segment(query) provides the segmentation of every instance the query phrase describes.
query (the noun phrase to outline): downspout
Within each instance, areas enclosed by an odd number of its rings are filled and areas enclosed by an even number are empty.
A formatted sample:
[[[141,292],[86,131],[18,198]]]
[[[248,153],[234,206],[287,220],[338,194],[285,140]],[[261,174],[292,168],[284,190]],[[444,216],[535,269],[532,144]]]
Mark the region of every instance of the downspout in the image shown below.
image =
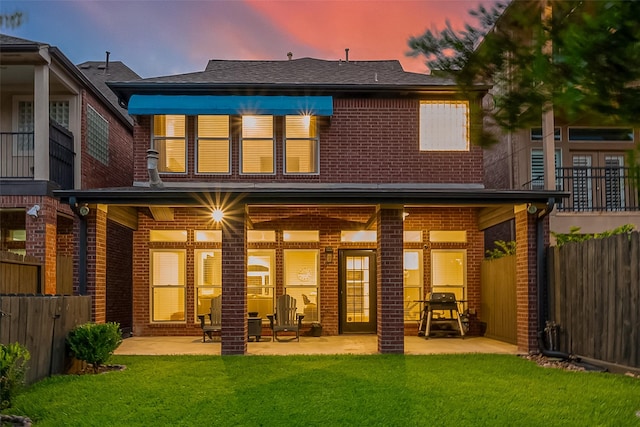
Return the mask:
[[[87,291],[87,227],[86,216],[80,214],[75,197],[69,197],[69,204],[72,210],[80,220],[79,239],[79,254],[78,277],[78,295],[86,295]]]
[[[546,265],[544,238],[544,220],[551,212],[555,205],[555,200],[552,198],[548,203],[544,210],[539,214],[536,220],[536,239],[537,261],[537,268],[536,277],[537,283],[538,319],[538,330],[537,334],[538,340],[538,345],[540,353],[548,357],[552,357],[564,359],[568,359],[571,355],[551,349],[546,348],[544,341],[546,313],[548,309],[547,278],[545,277]]]
[[[165,187],[159,175],[157,165],[158,167],[159,152],[154,149],[155,148],[150,148],[147,152],[147,165],[149,177],[149,184],[151,188],[160,188]]]

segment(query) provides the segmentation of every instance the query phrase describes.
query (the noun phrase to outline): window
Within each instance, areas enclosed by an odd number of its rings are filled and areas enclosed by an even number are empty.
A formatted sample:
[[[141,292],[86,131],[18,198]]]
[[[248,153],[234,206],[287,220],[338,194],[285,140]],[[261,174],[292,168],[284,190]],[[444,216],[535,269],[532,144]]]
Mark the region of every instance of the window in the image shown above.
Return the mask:
[[[429,232],[429,241],[432,242],[457,243],[467,243],[467,232],[464,230],[433,230]]]
[[[319,148],[317,126],[317,120],[315,116],[303,115],[298,116],[285,116],[285,173],[292,174],[307,174],[318,173],[318,150]]]
[[[150,242],[187,242],[187,230],[150,230]]]
[[[153,125],[153,147],[159,152],[158,171],[165,173],[182,173],[186,172],[186,147],[185,126],[186,128],[185,116],[175,115],[160,115],[154,116]]]
[[[50,114],[50,118],[66,129],[69,129],[69,101],[64,101],[61,100],[57,101],[50,101],[50,108],[49,110]]]
[[[422,242],[422,231],[420,230],[405,230],[404,233],[404,240],[405,244],[407,242],[418,243]]]
[[[276,242],[275,230],[247,230],[247,242]]]
[[[186,290],[185,283],[186,269],[185,265],[186,259],[186,254],[185,250],[151,250],[150,281],[152,293],[151,305],[152,321],[157,322],[185,321],[185,298]]]
[[[34,133],[34,118],[33,101],[17,101],[17,124],[16,131],[20,133],[14,141],[13,152],[14,155],[20,155],[33,154],[34,146],[33,131]]]
[[[417,302],[423,299],[423,255],[422,250],[404,250],[404,257],[404,321],[420,320],[421,303]]]
[[[569,141],[584,141],[586,142],[593,141],[630,142],[634,140],[633,128],[569,128],[568,133]]]
[[[298,311],[305,316],[303,321],[304,323],[319,321],[318,306],[318,278],[319,254],[318,250],[284,250],[284,282],[285,292],[295,298],[297,303]]]
[[[542,141],[543,139],[542,129],[541,127],[539,128],[531,128],[530,131],[530,137],[531,141]],[[557,128],[554,128],[554,140],[557,141],[561,141],[561,130],[559,127],[555,127]]]
[[[605,184],[605,209],[608,211],[618,211],[625,210],[625,206],[624,164],[624,156],[615,156],[605,155],[605,168],[604,172]]]
[[[466,250],[432,250],[432,262],[431,266],[432,278],[432,292],[454,292],[457,301],[466,300]]]
[[[573,155],[573,173],[572,196],[573,209],[576,211],[593,211],[592,166],[592,158],[588,155]]]
[[[229,116],[225,115],[217,116],[207,116],[197,116],[197,173],[230,173],[230,139]]]
[[[420,108],[420,151],[469,151],[469,104],[465,101],[421,101]]]
[[[542,149],[531,149],[531,189],[536,190],[543,190],[544,188],[545,175],[544,170],[544,158]],[[556,170],[559,168],[562,163],[561,158],[561,150],[557,149],[555,152],[555,156],[554,163]],[[556,187],[559,191],[562,187],[562,176],[556,176]]]
[[[274,140],[273,117],[269,115],[263,116],[242,116],[242,128],[241,155],[242,173],[247,174],[274,174]]]
[[[222,230],[194,230],[194,240],[197,242],[222,242]]]
[[[341,242],[377,242],[377,232],[368,230],[358,230],[356,231],[341,231]]]
[[[283,230],[283,241],[288,242],[319,242],[319,231],[315,230]]]
[[[266,319],[267,314],[273,313],[274,307],[274,298],[275,292],[274,288],[275,280],[275,250],[247,250],[248,263],[247,266],[247,312],[257,312],[259,317]]]
[[[222,254],[221,250],[194,250],[195,260],[195,272],[194,276],[196,291],[196,301],[195,320],[198,321],[198,315],[207,315],[210,311],[211,303],[211,299],[222,294]]]
[[[109,163],[109,122],[94,109],[89,105],[87,109],[87,150],[89,154],[97,160],[106,165]]]

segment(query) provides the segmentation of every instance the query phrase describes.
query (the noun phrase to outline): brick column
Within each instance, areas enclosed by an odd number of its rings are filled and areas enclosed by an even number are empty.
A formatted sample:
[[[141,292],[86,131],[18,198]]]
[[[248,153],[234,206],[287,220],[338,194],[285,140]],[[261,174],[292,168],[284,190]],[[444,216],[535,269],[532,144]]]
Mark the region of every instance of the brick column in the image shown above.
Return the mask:
[[[222,320],[221,343],[221,355],[245,354],[247,350],[246,279],[246,226],[243,209],[225,216],[222,226],[223,231],[222,242]]]
[[[517,315],[517,346],[520,351],[537,351],[537,307],[537,284],[536,229],[536,215],[532,215],[527,212],[526,205],[515,206],[516,255],[516,293]]]
[[[37,204],[40,208],[37,217],[26,214],[25,226],[27,235],[25,246],[27,255],[37,257],[42,262],[41,287],[41,292],[47,294],[55,294],[57,289],[57,219],[56,204],[54,200],[47,197],[37,198],[28,197],[26,210]]]
[[[377,318],[378,352],[383,353],[404,353],[403,264],[403,207],[398,205],[377,207]]]
[[[106,320],[106,258],[107,238],[106,234],[107,228],[107,207],[99,204],[96,208],[92,207],[89,214],[86,219],[87,223],[87,295],[92,296],[92,320],[97,323],[104,323]]]

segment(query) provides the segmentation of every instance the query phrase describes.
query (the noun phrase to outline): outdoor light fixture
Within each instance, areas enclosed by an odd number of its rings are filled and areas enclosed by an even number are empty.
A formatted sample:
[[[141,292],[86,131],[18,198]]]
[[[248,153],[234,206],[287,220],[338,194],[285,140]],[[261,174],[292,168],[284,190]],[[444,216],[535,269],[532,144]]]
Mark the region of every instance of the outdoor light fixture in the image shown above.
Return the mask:
[[[529,204],[527,207],[527,212],[532,215],[536,213],[538,209],[537,208],[534,204]]]
[[[328,245],[325,249],[326,262],[328,263],[332,263],[333,259],[333,248],[329,246]]]
[[[40,210],[41,209],[39,205],[37,204],[36,204],[31,207],[31,208],[27,210],[27,214],[32,217],[35,218],[39,217],[38,216],[38,213]]]
[[[82,204],[84,205],[80,206],[78,210],[80,215],[83,216],[87,216],[89,213],[89,208],[87,204]]]
[[[212,212],[212,214],[211,214],[214,221],[219,222],[223,220],[224,215],[223,211],[219,208],[215,208]]]

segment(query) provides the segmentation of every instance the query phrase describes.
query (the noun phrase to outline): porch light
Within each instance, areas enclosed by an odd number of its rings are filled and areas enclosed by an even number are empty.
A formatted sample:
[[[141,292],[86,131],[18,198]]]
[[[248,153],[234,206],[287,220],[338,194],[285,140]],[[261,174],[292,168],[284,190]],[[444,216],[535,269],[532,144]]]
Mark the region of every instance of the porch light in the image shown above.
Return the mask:
[[[332,263],[333,259],[333,248],[329,246],[328,245],[325,249],[326,263],[328,264]]]
[[[212,215],[213,220],[217,222],[221,222],[223,220],[224,216],[224,212],[219,208],[215,208],[212,212],[211,217]]]

